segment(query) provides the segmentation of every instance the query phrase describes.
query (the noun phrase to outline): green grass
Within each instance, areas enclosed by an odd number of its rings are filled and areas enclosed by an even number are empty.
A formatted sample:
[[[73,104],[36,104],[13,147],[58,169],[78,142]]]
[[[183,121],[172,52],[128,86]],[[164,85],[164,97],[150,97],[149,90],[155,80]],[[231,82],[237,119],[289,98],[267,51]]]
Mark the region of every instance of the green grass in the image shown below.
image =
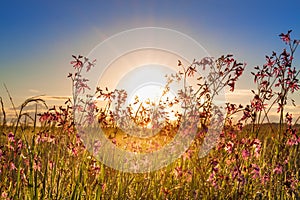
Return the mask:
[[[219,145],[210,152],[205,158],[199,159],[197,153],[199,146],[195,141],[190,148],[191,157],[184,156],[178,159],[173,163],[157,171],[139,174],[121,172],[105,166],[93,158],[91,154],[86,151],[74,133],[69,133],[61,128],[36,129],[34,133],[31,128],[17,131],[13,141],[8,141],[8,133],[14,129],[10,127],[3,129],[0,137],[2,156],[1,155],[0,191],[3,199],[256,199],[299,199],[299,155],[299,145],[290,146],[284,145],[273,137],[273,133],[263,130],[263,137],[259,158],[253,155],[253,148],[250,141],[254,136],[248,134],[249,142],[244,142],[243,132],[236,132],[237,137],[233,139],[226,131]],[[253,177],[253,163],[260,167],[259,177]],[[234,144],[231,154],[225,150],[225,146],[231,140]],[[250,154],[249,159],[243,159],[241,151],[249,148]],[[117,141],[122,141],[125,135],[119,131],[116,136]],[[282,172],[277,174],[274,170],[278,164],[282,165]],[[126,138],[121,145],[134,141]],[[233,177],[235,169],[240,170],[237,176]],[[268,177],[262,185],[263,176]],[[108,129],[107,136],[112,132]],[[157,140],[164,136],[157,136]],[[14,163],[15,169],[10,165]]]

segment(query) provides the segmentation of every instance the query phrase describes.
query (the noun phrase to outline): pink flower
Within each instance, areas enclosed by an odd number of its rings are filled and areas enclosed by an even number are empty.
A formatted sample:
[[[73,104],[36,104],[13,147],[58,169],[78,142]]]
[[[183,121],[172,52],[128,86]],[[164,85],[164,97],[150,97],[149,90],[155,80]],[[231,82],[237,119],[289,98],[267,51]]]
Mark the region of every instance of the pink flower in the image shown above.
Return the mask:
[[[261,144],[260,140],[256,138],[256,140],[255,138],[252,142],[252,146],[254,147],[254,153],[256,158],[258,158],[260,156]]]
[[[15,137],[13,133],[11,131],[8,135],[8,141],[11,142],[15,142]]]
[[[289,30],[287,34],[284,34],[282,33],[279,35],[282,40],[287,44],[290,42],[290,34],[292,31],[293,30]]]
[[[270,179],[270,178],[269,174],[264,174],[263,178],[262,176],[261,178],[261,182],[264,186]]]
[[[294,80],[296,81],[291,81],[288,83],[289,87],[290,88],[292,93],[294,93],[295,89],[296,91],[300,89],[299,88],[300,85],[298,84],[298,80]]]
[[[274,74],[276,78],[279,76],[282,70],[281,68],[275,67],[273,69],[273,76]]]
[[[48,163],[49,163],[49,169],[52,170],[55,164],[51,159]]]
[[[112,143],[116,145],[117,143],[116,138],[113,138],[112,141]]]
[[[282,165],[278,164],[273,170],[273,173],[277,174],[281,174],[283,170],[283,169]]]
[[[80,94],[82,91],[84,94],[85,90],[86,89],[90,90],[90,88],[85,82],[89,81],[86,79],[76,79],[75,88],[76,86],[76,94]]]
[[[17,169],[14,163],[12,162],[10,162],[10,170],[16,170]]]
[[[102,184],[102,188],[101,186],[102,192],[104,192],[106,188],[106,183]]]
[[[100,140],[96,140],[94,143],[93,150],[95,155],[97,155],[102,145],[101,146],[101,141]]]
[[[230,87],[230,91],[233,92],[235,88],[235,82],[234,81],[230,81],[229,83],[228,81],[228,86]]]
[[[291,125],[292,123],[292,114],[287,113],[286,115],[286,119],[287,125]]]
[[[239,68],[236,68],[235,73],[237,77],[241,76],[244,70],[245,69],[241,67],[237,67]],[[246,64],[245,63],[245,65],[246,65]]]
[[[215,172],[213,171],[210,175],[208,179],[206,180],[211,183],[213,187],[217,188],[218,187],[215,176],[216,176]]]
[[[88,64],[86,68],[86,71],[89,72],[91,68],[95,66],[96,60],[93,60],[93,62],[88,62]]]
[[[290,146],[298,145],[300,137],[297,141],[297,137],[296,139],[294,135],[294,138],[289,138],[286,143],[289,147]]]
[[[254,176],[251,176],[255,179],[260,177],[260,170],[259,166],[255,164],[251,164],[251,166],[253,170],[252,169],[251,174]]]
[[[180,167],[176,167],[174,173],[176,177],[177,178],[178,178],[182,177],[183,173],[182,168]]]
[[[243,149],[242,154],[243,159],[247,160],[250,156],[250,152],[248,150],[244,150]]]
[[[254,99],[251,101],[251,107],[255,109],[256,112],[261,111],[264,109],[267,104],[263,104],[262,100],[260,99],[258,95],[255,95]]]
[[[267,64],[266,62],[265,66],[272,67],[275,63],[276,61],[271,59],[273,58],[271,56],[271,58],[268,56],[266,56]]]
[[[35,159],[35,162],[33,164],[33,169],[36,171],[40,171],[41,169],[41,162],[37,159]]]
[[[7,198],[8,197],[8,193],[4,191],[3,191],[1,195],[2,198]]]
[[[192,152],[192,150],[187,150],[183,155],[183,160],[190,159],[191,159],[192,155],[193,150]]]
[[[71,56],[76,60],[71,61],[70,64],[72,64],[75,69],[79,69],[82,68],[83,64],[83,62],[79,59],[82,59],[82,56],[80,55],[77,57],[73,55]]]
[[[234,144],[233,142],[229,141],[225,146],[224,148],[226,152],[227,151],[228,153],[232,153]]]

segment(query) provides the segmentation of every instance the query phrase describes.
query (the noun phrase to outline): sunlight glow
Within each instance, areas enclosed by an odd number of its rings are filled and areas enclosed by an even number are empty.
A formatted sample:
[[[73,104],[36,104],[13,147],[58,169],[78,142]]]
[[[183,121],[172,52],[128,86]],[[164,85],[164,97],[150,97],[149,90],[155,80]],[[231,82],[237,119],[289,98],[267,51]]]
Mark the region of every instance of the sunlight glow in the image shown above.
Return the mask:
[[[167,92],[163,96],[164,90],[164,86],[153,82],[149,82],[139,86],[133,92],[129,97],[129,104],[132,105],[134,112],[137,112],[139,108],[141,103],[142,103],[142,105],[147,107],[151,109],[159,104],[159,102],[165,103],[174,101],[174,100],[176,96],[175,92],[171,90]],[[174,121],[178,119],[175,115],[176,111],[180,110],[178,105],[176,105],[170,106],[169,104],[165,106],[164,112],[166,112],[166,115],[170,121]],[[151,122],[150,121],[146,127],[151,128]],[[139,102],[140,103],[136,103],[138,98]]]

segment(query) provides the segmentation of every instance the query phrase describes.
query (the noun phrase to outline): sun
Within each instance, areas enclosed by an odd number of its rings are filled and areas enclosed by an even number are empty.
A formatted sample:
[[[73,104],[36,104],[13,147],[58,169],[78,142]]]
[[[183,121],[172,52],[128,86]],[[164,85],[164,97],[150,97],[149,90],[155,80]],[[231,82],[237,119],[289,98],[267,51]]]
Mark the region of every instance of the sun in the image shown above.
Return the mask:
[[[153,112],[155,108],[159,107],[160,105],[164,108],[163,110],[165,118],[159,119],[162,121],[167,119],[170,121],[176,121],[177,119],[176,112],[179,112],[179,106],[173,103],[175,102],[176,96],[175,92],[171,90],[166,91],[164,85],[153,82],[148,82],[136,88],[129,97],[129,105],[131,105],[133,109],[133,113],[136,113],[140,111],[142,105],[144,109],[150,110],[150,116],[152,111]],[[150,119],[149,121],[145,126],[148,128],[152,128],[152,124]]]

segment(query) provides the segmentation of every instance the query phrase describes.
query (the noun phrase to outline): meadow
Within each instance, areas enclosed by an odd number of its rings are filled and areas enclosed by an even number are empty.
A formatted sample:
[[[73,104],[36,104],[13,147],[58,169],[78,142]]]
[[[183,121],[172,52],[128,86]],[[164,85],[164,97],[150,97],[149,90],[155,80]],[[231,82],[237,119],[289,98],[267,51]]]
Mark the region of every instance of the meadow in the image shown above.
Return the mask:
[[[26,100],[16,112],[16,119],[8,123],[5,114],[5,108],[1,98],[0,155],[0,191],[1,199],[143,199],[300,199],[300,176],[299,172],[300,164],[299,145],[300,141],[299,120],[285,110],[286,105],[296,103],[293,101],[289,102],[289,95],[293,93],[299,94],[299,71],[293,66],[294,54],[300,41],[291,39],[291,31],[279,35],[287,48],[278,54],[274,52],[270,56],[266,56],[266,64],[253,69],[253,84],[257,85],[257,90],[253,91],[253,98],[250,105],[238,105],[226,102],[226,115],[220,121],[224,122],[217,144],[203,156],[199,156],[199,151],[204,143],[214,115],[212,101],[221,89],[228,87],[232,92],[247,65],[237,62],[232,55],[221,56],[217,59],[205,58],[199,61],[194,60],[190,66],[184,66],[178,61],[179,72],[167,77],[166,92],[170,83],[182,80],[183,86],[176,99],[159,103],[156,110],[149,109],[150,102],[141,102],[137,99],[136,104],[140,106],[135,110],[129,106],[122,110],[121,105],[126,97],[124,91],[97,88],[94,95],[107,101],[106,107],[98,108],[93,98],[82,98],[88,89],[88,80],[81,76],[81,70],[91,70],[96,63],[82,56],[73,56],[72,64],[74,71],[67,76],[71,80],[73,98],[68,100],[64,105],[51,107],[45,112],[39,112],[38,106],[33,116],[26,112],[26,106],[40,104],[47,107],[46,102],[40,97],[33,97]],[[184,138],[189,136],[189,132],[196,129],[186,121],[196,115],[197,119],[196,133],[191,144],[183,154],[173,162],[160,169],[142,173],[124,172],[105,165],[97,159],[94,152],[88,151],[80,130],[84,123],[90,125],[101,127],[107,139],[114,145],[127,151],[139,153],[155,152],[174,139],[183,123],[186,131]],[[131,127],[129,119],[140,128],[141,133],[159,127],[159,132],[148,138],[130,135],[118,127]],[[197,71],[204,68],[210,70],[209,77],[201,81],[199,76],[199,89],[191,90],[186,80],[197,75]],[[169,120],[164,110],[179,103],[190,112],[177,113],[176,121]],[[278,122],[269,121],[269,112],[275,108],[278,114]],[[164,121],[155,120],[154,116],[164,117]],[[8,92],[8,96],[13,105],[13,99]],[[83,120],[77,121],[79,115]],[[113,109],[111,104],[116,102]],[[151,121],[151,127],[147,126]]]

